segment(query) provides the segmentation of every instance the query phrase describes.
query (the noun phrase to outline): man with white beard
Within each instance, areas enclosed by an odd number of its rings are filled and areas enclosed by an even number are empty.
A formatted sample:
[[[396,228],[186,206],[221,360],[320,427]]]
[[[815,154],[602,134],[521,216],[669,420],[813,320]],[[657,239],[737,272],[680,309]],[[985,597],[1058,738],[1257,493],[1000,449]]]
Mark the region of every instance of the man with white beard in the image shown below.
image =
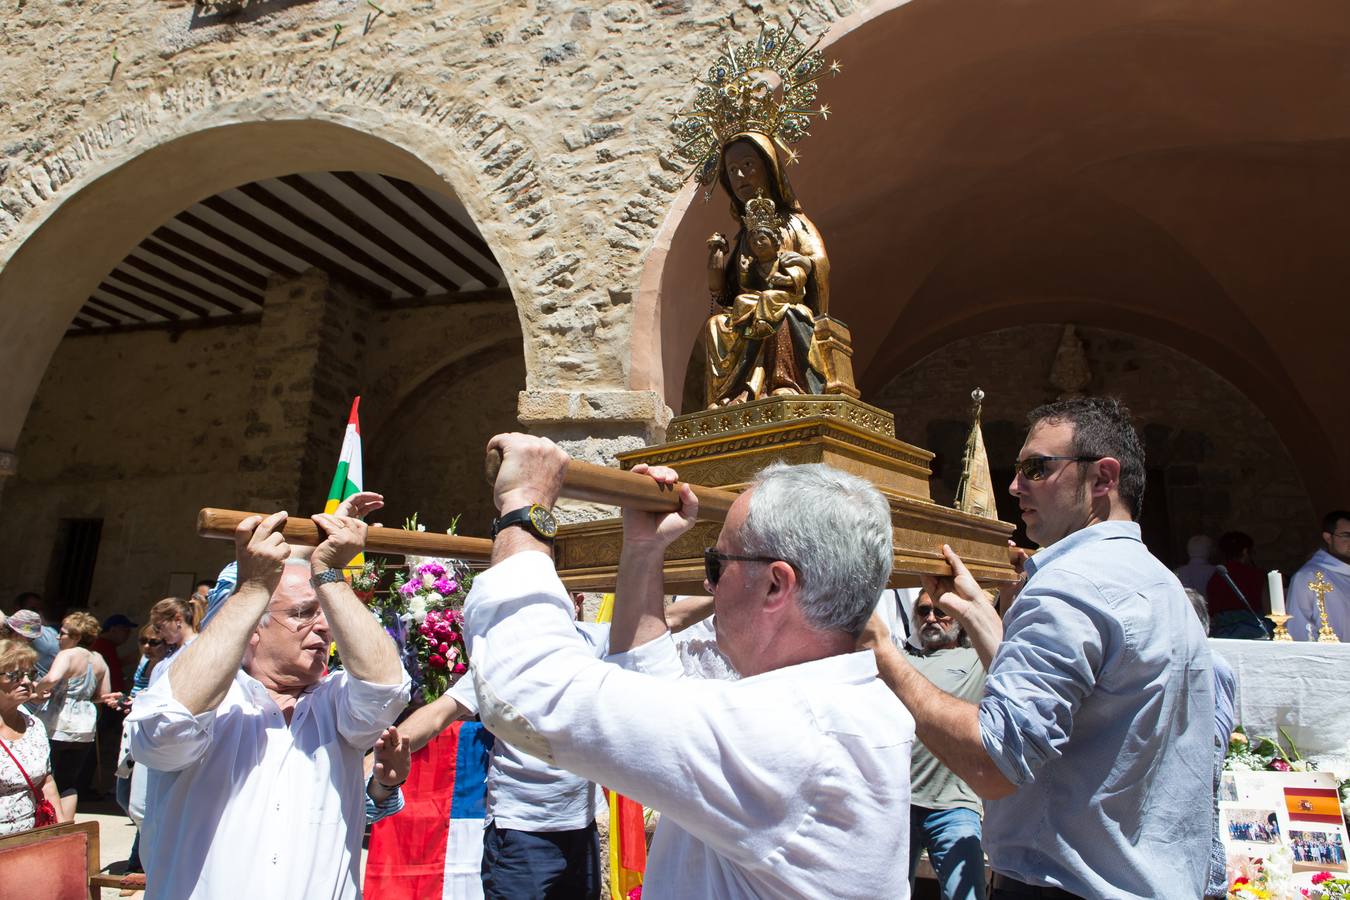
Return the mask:
[[[912,886],[920,854],[926,848],[944,900],[974,900],[985,897],[984,856],[981,841],[982,804],[976,792],[916,740],[912,746],[909,875]],[[936,605],[927,591],[919,593],[913,605],[912,631],[921,647],[893,638],[908,655],[910,663],[925,677],[947,693],[976,704],[983,694],[986,668],[997,649],[999,635],[981,632],[974,636],[975,644],[949,612]]]

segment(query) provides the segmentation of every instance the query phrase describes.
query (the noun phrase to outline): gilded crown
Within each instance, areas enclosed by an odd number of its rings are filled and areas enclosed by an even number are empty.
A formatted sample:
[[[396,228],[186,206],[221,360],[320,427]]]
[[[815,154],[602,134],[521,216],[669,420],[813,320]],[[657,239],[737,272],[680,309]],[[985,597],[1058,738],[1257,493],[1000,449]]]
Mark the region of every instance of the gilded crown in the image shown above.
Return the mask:
[[[742,218],[747,233],[758,228],[767,229],[776,234],[782,223],[773,200],[760,196],[748,201],[745,206],[745,213]]]
[[[731,43],[697,83],[699,88],[690,106],[680,111],[670,127],[679,142],[673,155],[693,164],[690,174],[702,185],[711,185],[716,179],[721,147],[734,135],[749,131],[762,133],[785,145],[806,138],[812,117],[828,118],[830,108],[822,103],[817,109],[818,80],[827,73],[836,74],[841,70],[837,62],[826,63],[823,54],[815,49],[822,38],[818,37],[808,46],[796,34],[800,19],[795,15],[787,29],[762,24],[757,38],[734,48]],[[792,152],[788,161],[796,162],[796,155]]]

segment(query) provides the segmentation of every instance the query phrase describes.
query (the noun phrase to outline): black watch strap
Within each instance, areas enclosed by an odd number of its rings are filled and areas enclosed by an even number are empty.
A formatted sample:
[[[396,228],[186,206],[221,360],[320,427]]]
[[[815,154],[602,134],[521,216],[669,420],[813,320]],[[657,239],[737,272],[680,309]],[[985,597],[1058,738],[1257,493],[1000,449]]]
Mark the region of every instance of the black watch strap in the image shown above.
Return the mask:
[[[546,508],[536,505],[532,505],[513,510],[494,520],[490,535],[494,538],[503,530],[510,527],[519,526],[524,528],[542,541],[552,543],[556,535],[556,524]],[[551,531],[542,530],[535,518],[541,519]]]

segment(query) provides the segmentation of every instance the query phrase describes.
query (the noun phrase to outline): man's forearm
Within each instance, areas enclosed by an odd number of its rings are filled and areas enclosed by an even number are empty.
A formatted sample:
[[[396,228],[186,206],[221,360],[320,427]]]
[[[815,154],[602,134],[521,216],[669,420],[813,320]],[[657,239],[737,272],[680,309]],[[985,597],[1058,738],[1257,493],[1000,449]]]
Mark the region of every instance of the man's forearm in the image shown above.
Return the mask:
[[[695,596],[685,598],[677,601],[664,608],[664,618],[669,629],[674,633],[678,633],[709,617],[713,611],[713,598],[709,596]]]
[[[359,600],[344,580],[319,586],[317,591],[318,597],[345,668],[352,677],[374,684],[393,685],[401,682],[402,674],[396,648],[392,640],[369,610]]]
[[[609,653],[624,652],[658,638],[668,630],[665,617],[663,568],[664,560],[664,548],[650,545],[633,546],[626,543],[621,553],[616,582],[614,612],[610,632]]]
[[[182,656],[174,662],[171,680],[173,697],[195,716],[214,708],[221,703],[241,664],[249,640],[270,601],[270,594],[261,586],[246,584],[227,600],[211,622],[211,626],[181,652]]]
[[[422,707],[414,712],[398,726],[399,732],[408,740],[412,753],[420,750],[457,720],[469,717],[469,711],[450,694],[444,694],[436,700]]]
[[[1000,799],[1013,793],[1016,789],[1001,773],[985,751],[981,737],[977,706],[948,694],[935,686],[905,660],[898,649],[887,642],[876,650],[879,675],[910,711],[916,722],[917,737],[929,751],[984,799]]]

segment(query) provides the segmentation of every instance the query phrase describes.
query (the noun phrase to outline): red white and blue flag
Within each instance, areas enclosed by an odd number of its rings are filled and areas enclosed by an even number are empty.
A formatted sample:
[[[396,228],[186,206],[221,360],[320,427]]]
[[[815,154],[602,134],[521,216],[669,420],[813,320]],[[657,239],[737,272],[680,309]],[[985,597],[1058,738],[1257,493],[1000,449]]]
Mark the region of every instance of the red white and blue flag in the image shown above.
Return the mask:
[[[483,900],[481,866],[485,812],[486,772],[494,737],[478,722],[457,722],[413,756],[409,776],[404,787],[405,809],[380,821],[372,827],[364,883],[364,896],[384,900]]]

